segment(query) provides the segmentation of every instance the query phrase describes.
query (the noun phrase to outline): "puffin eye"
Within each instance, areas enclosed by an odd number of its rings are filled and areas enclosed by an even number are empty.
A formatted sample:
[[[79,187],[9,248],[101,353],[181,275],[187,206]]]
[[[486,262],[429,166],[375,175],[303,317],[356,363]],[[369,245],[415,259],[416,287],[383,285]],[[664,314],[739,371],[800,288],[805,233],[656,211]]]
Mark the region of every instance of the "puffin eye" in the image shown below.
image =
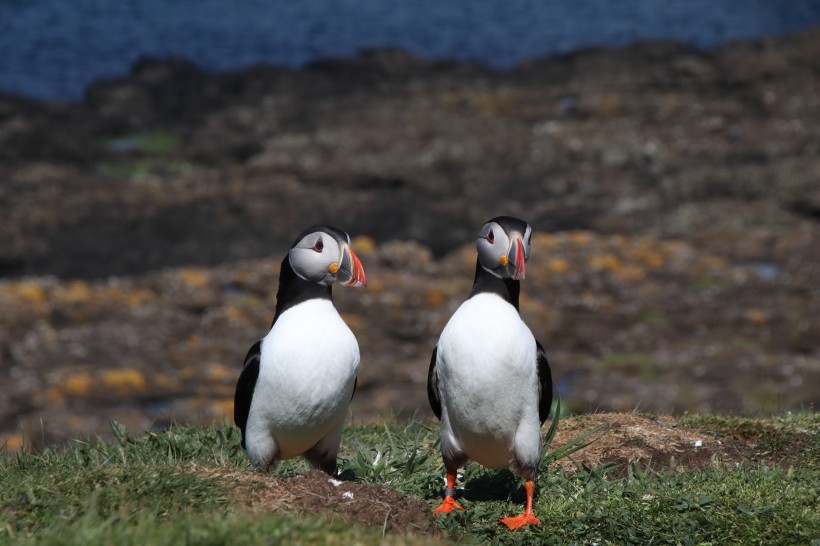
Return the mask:
[[[494,234],[492,229],[491,228],[487,235],[487,239],[492,245],[494,242]]]
[[[319,237],[312,248],[315,251],[321,253],[324,247],[323,242],[321,237]]]

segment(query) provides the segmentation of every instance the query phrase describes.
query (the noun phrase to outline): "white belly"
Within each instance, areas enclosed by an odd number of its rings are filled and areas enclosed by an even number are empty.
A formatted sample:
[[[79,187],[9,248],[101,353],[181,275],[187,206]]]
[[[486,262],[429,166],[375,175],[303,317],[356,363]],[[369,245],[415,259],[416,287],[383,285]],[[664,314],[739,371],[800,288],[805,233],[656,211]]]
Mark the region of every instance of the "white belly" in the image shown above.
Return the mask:
[[[341,318],[330,301],[317,299],[301,303],[282,314],[262,342],[260,370],[251,406],[247,428],[251,437],[255,431],[269,433],[279,446],[279,458],[290,458],[304,453],[343,421],[351,399],[360,359],[358,344],[353,334]]]
[[[443,332],[438,345],[437,365],[438,381],[442,404],[442,426],[448,428],[463,452],[470,458],[487,467],[499,468],[508,466],[516,448],[517,434],[522,423],[530,430],[536,431],[530,443],[540,444],[538,413],[538,389],[535,339],[514,308],[495,295],[476,295],[464,303],[453,316]]]

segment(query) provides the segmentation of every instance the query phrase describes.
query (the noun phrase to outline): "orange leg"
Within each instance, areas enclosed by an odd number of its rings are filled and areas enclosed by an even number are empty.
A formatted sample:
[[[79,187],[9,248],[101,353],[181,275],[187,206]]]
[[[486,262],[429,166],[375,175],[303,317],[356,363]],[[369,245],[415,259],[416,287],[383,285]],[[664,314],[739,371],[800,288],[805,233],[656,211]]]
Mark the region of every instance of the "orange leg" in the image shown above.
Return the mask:
[[[451,512],[455,509],[462,510],[464,509],[454,500],[456,476],[456,471],[452,471],[447,470],[447,486],[445,490],[445,497],[441,504],[434,510],[434,514],[438,515]]]
[[[536,525],[540,525],[540,520],[535,517],[532,508],[532,503],[535,486],[533,480],[526,480],[525,484],[526,498],[526,509],[524,513],[518,516],[500,518],[499,521],[504,524],[510,529],[516,529],[524,526],[528,524]]]

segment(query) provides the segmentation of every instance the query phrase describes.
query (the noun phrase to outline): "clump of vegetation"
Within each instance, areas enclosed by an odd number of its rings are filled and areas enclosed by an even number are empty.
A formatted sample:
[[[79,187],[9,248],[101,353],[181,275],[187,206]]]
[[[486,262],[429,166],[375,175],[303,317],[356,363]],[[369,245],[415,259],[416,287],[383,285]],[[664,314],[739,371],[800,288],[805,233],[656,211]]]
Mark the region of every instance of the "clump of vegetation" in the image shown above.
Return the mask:
[[[414,502],[427,520],[441,495],[443,470],[438,452],[436,428],[418,421],[350,426],[345,432],[340,461],[341,480],[328,485],[328,477],[318,473],[304,476],[309,471],[301,460],[285,461],[272,477],[253,471],[239,447],[239,432],[227,422],[203,428],[178,425],[132,437],[122,425],[113,423],[114,442],[78,440],[37,452],[4,453],[0,458],[0,542],[8,544],[245,544],[298,542],[302,544],[432,544],[450,542],[513,544],[563,543],[672,544],[731,543],[758,544],[812,544],[820,542],[820,515],[817,511],[820,471],[817,433],[820,417],[807,411],[763,420],[690,415],[674,424],[710,440],[703,446],[722,446],[739,457],[732,462],[724,456],[707,465],[670,467],[651,461],[617,462],[588,458],[580,447],[603,434],[600,443],[607,443],[607,431],[590,416],[561,420],[573,434],[568,442],[553,427],[545,435],[560,439],[545,454],[534,507],[543,525],[510,532],[495,521],[523,501],[523,491],[512,473],[468,465],[464,471],[459,501],[466,510],[439,518],[428,529],[393,526],[390,519],[398,506]],[[653,417],[612,414],[631,429],[657,422]],[[382,506],[386,516],[367,528],[356,514]],[[572,459],[574,470],[570,473],[552,463]],[[626,445],[634,441],[612,434]]]

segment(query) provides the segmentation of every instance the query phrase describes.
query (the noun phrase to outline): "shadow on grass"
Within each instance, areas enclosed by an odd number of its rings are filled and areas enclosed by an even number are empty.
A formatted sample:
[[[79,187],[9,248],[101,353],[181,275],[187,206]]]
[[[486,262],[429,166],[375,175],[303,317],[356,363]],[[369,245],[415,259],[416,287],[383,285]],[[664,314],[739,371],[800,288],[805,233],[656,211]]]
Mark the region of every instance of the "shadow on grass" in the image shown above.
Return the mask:
[[[507,469],[500,470],[484,470],[476,477],[469,479],[465,484],[461,497],[470,501],[502,501],[510,499],[515,502],[523,502],[526,497],[522,486],[523,481]]]
[[[363,482],[364,480],[358,477],[354,470],[350,469],[345,469],[336,474],[336,479],[343,481],[350,482]]]

